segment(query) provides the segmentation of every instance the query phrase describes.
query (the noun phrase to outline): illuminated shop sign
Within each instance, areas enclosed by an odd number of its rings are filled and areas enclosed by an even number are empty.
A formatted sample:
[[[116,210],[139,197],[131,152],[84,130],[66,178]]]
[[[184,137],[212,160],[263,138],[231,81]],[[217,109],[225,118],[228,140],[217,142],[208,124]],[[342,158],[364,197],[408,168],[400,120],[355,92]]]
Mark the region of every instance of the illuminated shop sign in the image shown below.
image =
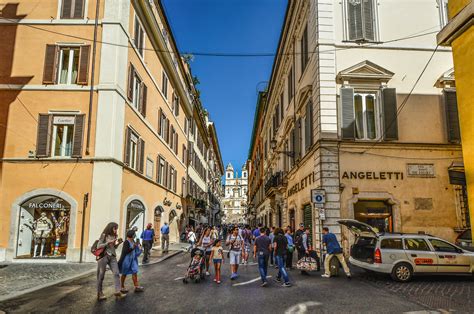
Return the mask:
[[[360,172],[362,171],[345,171],[344,173],[343,171],[342,179],[347,179],[370,180],[403,180],[404,178],[404,173],[402,172],[386,171],[379,172],[367,171]]]

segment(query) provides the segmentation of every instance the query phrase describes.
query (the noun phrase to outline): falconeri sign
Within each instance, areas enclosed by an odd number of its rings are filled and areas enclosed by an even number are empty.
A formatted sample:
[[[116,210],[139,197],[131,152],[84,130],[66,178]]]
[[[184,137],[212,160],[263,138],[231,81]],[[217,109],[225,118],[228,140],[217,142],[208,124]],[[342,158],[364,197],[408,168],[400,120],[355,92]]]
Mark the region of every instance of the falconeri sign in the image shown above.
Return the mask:
[[[370,171],[345,171],[344,173],[343,171],[342,179],[371,180],[403,180],[404,178],[404,173],[402,172],[390,171],[382,171],[378,172]]]

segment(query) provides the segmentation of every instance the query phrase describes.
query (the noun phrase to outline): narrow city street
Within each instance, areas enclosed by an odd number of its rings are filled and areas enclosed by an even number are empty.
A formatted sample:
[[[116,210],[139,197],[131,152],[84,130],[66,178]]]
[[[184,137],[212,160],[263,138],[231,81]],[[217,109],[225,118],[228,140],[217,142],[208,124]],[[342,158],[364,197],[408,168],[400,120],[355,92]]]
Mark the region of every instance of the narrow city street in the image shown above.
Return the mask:
[[[416,278],[414,282],[401,285],[393,284],[388,278],[380,277],[369,280],[366,274],[356,270],[352,280],[347,280],[344,276],[328,279],[321,278],[319,273],[315,273],[310,276],[301,276],[298,270],[290,270],[291,281],[295,284],[289,288],[283,288],[273,280],[277,270],[269,268],[270,284],[265,288],[260,288],[257,266],[253,263],[240,267],[241,277],[235,281],[229,281],[229,265],[224,263],[222,284],[218,285],[212,281],[212,277],[199,284],[194,283],[184,284],[181,279],[189,262],[189,255],[183,253],[159,264],[142,267],[140,275],[141,283],[145,288],[145,292],[140,294],[131,292],[125,299],[116,301],[112,295],[113,291],[111,273],[107,274],[104,286],[108,299],[100,303],[96,301],[95,282],[94,275],[41,290],[0,304],[0,310],[7,312],[40,312],[83,313],[126,312],[147,313],[168,312],[181,313],[185,312],[202,313],[240,313],[259,312],[263,313],[364,312],[386,312],[441,311],[452,310],[467,311],[472,310],[473,290],[470,278],[463,278],[435,280],[433,285],[426,284],[434,278]],[[439,300],[438,292],[448,297],[450,292],[464,298],[464,304],[453,303],[444,305],[458,304],[459,308],[434,308],[422,302],[429,301],[423,293],[429,292],[431,298]],[[446,289],[437,289],[446,282]],[[131,286],[131,278],[127,284]],[[428,291],[423,287],[431,287]]]

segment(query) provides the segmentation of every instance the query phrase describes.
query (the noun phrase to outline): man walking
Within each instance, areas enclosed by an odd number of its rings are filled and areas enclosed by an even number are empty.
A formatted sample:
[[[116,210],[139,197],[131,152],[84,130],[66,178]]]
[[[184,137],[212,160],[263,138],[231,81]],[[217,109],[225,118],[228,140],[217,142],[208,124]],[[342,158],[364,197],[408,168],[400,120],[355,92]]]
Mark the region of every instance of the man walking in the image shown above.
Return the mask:
[[[287,249],[288,243],[287,239],[284,234],[283,230],[280,228],[275,228],[274,231],[274,237],[273,244],[275,257],[275,261],[279,271],[278,272],[276,280],[277,282],[281,282],[283,276],[284,284],[281,286],[286,287],[291,287],[289,280],[288,274],[285,267],[285,257]]]
[[[309,228],[305,228],[303,223],[301,223],[298,230],[296,231],[295,236],[295,245],[296,245],[298,261],[305,257],[309,254]],[[304,270],[301,270],[301,274],[304,275],[309,275],[309,273]]]
[[[334,234],[329,232],[329,228],[323,226],[323,243],[326,247],[327,255],[324,262],[325,272],[322,276],[324,278],[330,278],[330,262],[334,255],[336,256],[343,267],[344,270],[348,279],[351,279],[351,274],[349,269],[346,263],[343,255],[342,250],[336,237]]]
[[[142,263],[148,263],[149,261],[150,251],[153,245],[155,233],[151,223],[149,223],[146,229],[142,232],[141,237],[143,245],[144,253]]]
[[[160,232],[161,230],[162,246],[162,252],[164,253],[168,252],[169,244],[169,226],[167,222],[166,221],[162,227],[161,226]]]
[[[271,248],[271,241],[269,237],[265,234],[265,228],[261,227],[259,231],[259,236],[256,238],[253,253],[254,251],[254,260],[258,260],[258,267],[262,282],[261,287],[265,287],[267,284],[268,259],[270,254]]]

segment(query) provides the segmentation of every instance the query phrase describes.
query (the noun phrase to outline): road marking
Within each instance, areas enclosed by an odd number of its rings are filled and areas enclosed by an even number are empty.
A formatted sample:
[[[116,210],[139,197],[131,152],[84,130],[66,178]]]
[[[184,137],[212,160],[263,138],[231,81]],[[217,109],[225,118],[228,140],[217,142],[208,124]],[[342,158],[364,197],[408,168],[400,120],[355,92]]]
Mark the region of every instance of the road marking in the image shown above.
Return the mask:
[[[260,277],[253,279],[249,281],[240,283],[233,284],[233,286],[239,286],[249,284],[257,281],[261,279]],[[267,276],[267,278],[271,278],[273,276]]]
[[[289,308],[285,311],[285,314],[303,314],[308,312],[308,308],[322,305],[321,303],[312,301],[307,301],[309,302],[303,302],[295,305]]]

